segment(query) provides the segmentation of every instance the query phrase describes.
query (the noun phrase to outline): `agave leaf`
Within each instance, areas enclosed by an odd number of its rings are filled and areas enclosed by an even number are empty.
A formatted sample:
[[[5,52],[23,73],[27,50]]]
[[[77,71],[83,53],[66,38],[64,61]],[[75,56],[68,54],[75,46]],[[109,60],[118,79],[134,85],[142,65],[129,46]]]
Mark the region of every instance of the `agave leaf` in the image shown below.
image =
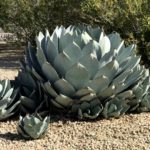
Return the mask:
[[[10,81],[8,80],[4,80],[0,83],[2,83],[3,89],[0,96],[3,97],[7,91],[10,87]]]
[[[73,104],[71,108],[71,113],[75,114],[76,112],[77,114],[79,107],[80,109],[80,104]]]
[[[58,94],[56,92],[52,87],[50,83],[51,82],[46,82],[42,85],[41,83],[41,85],[49,95],[53,97],[57,97]]]
[[[4,120],[14,115],[14,111],[13,113],[7,113],[7,110],[2,109],[1,111],[0,109],[0,121]]]
[[[82,97],[81,97],[80,101],[91,101],[96,98],[96,94],[91,93],[87,95],[86,95]]]
[[[124,46],[124,41],[122,41],[119,45],[117,49],[116,48],[117,54],[118,55],[122,48],[123,50]]]
[[[35,76],[38,81],[43,81],[44,80],[41,75],[40,76],[38,72],[37,74],[37,72],[32,66],[31,71],[34,76]]]
[[[20,125],[18,125],[17,129],[18,133],[26,139],[30,139],[30,136],[26,134],[22,126]]]
[[[98,93],[98,97],[103,97],[104,98],[112,96],[115,92],[115,86],[113,84],[109,86],[109,87]]]
[[[101,55],[104,56],[104,54],[108,53],[110,51],[111,45],[109,38],[105,35],[104,36],[104,32],[102,30],[100,37],[99,42],[101,49]]]
[[[69,82],[62,78],[62,79],[57,80],[54,84],[55,89],[58,91],[60,92],[58,93],[68,96],[73,96],[75,92],[75,89],[74,88]]]
[[[126,64],[122,69],[122,70],[126,69],[130,69],[130,70],[135,68],[139,63],[141,58],[138,56],[131,56],[129,59],[129,60]]]
[[[90,114],[86,113],[83,113],[83,116],[84,118],[95,119],[99,116],[102,111],[102,108],[99,106],[97,106],[92,109],[91,110]]]
[[[14,90],[15,89],[11,88],[6,92],[8,93],[5,93],[4,97],[3,95],[3,99],[7,99],[7,98],[11,97],[12,94]]]
[[[74,41],[81,49],[87,44],[90,42],[91,38],[87,32],[82,32],[82,34],[81,34],[74,39]]]
[[[133,73],[129,76],[126,78],[125,83],[127,86],[128,84],[128,87],[132,84],[139,80],[141,77],[141,73],[142,75],[143,70],[138,70],[137,67],[133,70]]]
[[[36,130],[39,130],[39,132],[35,132],[34,138],[35,136],[37,138],[41,136],[41,134],[44,134],[46,129],[48,128],[48,127],[47,123],[43,122],[39,123],[36,127]]]
[[[30,88],[28,88],[24,86],[23,85],[22,90],[25,95],[30,95],[32,91],[30,90],[28,89]]]
[[[35,102],[31,99],[24,96],[21,96],[20,100],[21,102],[21,106],[22,104],[24,108],[25,107],[32,111],[35,110],[36,106],[36,102]]]
[[[49,37],[47,40],[46,53],[46,57],[49,63],[50,62],[52,65],[54,61],[54,60],[58,54],[58,50],[55,46],[54,44],[50,39]]]
[[[1,83],[0,85],[0,93],[1,93],[3,89],[3,85]]]
[[[57,96],[55,100],[57,103],[65,107],[69,107],[73,104],[73,100],[70,98],[64,95],[61,94]]]
[[[28,50],[29,54],[28,52],[31,62],[32,60],[32,64],[35,69],[36,70],[41,73],[41,69],[39,68],[41,68],[36,56],[36,50],[32,48],[31,44],[29,42],[28,44]]]
[[[40,65],[42,65],[46,60],[45,54],[43,49],[41,45],[41,38],[38,37],[40,36],[36,37],[37,50],[36,57],[37,55],[37,59]]]
[[[64,52],[63,52],[58,55],[57,56],[54,61],[54,68],[56,68],[56,70],[59,74],[60,75],[63,77],[67,71],[73,64],[73,62],[69,56]]]
[[[1,99],[0,102],[0,109],[5,109],[10,102],[11,104],[12,99],[10,98],[6,98],[8,99]]]
[[[61,25],[60,27],[56,29],[56,32],[57,36],[59,39],[63,37],[61,36],[63,36],[65,32],[65,28]]]
[[[46,28],[45,32],[44,45],[44,52],[46,56],[46,51],[48,40],[49,38],[50,40],[50,34],[48,30]]]
[[[39,32],[39,33],[37,37],[38,43],[40,47],[42,47],[41,43],[44,38],[44,36],[42,32]]]
[[[143,84],[143,96],[146,94],[150,86],[150,77],[149,76],[143,81],[142,86]]]
[[[143,78],[147,78],[145,77],[149,76],[149,69],[142,68],[143,72],[142,74]]]
[[[114,78],[119,67],[119,65],[117,61],[115,60],[112,61],[104,66],[105,67],[100,68],[96,75],[95,74],[95,78],[97,78],[103,75],[108,77],[108,78],[110,81]]]
[[[7,91],[12,87],[11,84],[11,80],[6,79],[5,81],[4,79],[6,88],[5,91],[5,95]]]
[[[23,118],[22,116],[22,122],[23,124],[28,126],[29,125],[32,123],[31,120],[33,121],[33,119],[31,119],[32,115],[27,115]]]
[[[123,91],[126,87],[127,86],[123,83],[121,82],[115,85],[115,94],[117,94]]]
[[[19,93],[20,91],[20,87],[16,87],[18,88],[14,88],[14,90],[11,96],[12,101],[14,101]]]
[[[47,79],[48,80],[53,83],[54,82],[59,79],[59,77],[56,71],[52,66],[50,63],[46,62],[44,64],[43,62],[42,68],[43,72]]]
[[[66,32],[64,33],[72,33],[73,35],[73,30],[74,26],[70,25],[66,28]]]
[[[36,99],[38,102],[37,94],[37,90],[34,90],[30,93],[29,98],[32,99]],[[38,90],[39,93],[38,94],[40,100],[40,90]]]
[[[81,58],[79,62],[85,67],[89,74],[91,80],[93,77],[94,77],[98,70],[99,64],[98,60],[97,59],[94,54],[91,53],[90,55],[87,55]]]
[[[127,77],[133,73],[133,70],[125,70],[124,72],[120,74],[115,78],[114,77],[113,84],[115,84],[115,85],[119,83],[123,83],[126,79]]]
[[[42,32],[39,32],[38,36],[36,36],[35,40],[36,38],[36,41],[37,47],[41,48],[43,51],[44,53],[45,47],[45,37]]]
[[[45,31],[45,42],[47,45],[47,41],[49,37],[50,39],[50,34],[47,28]]]
[[[93,40],[91,40],[88,44],[83,47],[82,52],[83,56],[85,56],[85,55],[93,53],[99,61],[100,57],[101,59],[101,49],[99,43]]]
[[[83,112],[90,108],[90,104],[87,102],[83,102],[82,104],[81,102],[80,108],[82,112]]]
[[[116,88],[116,93],[119,93],[126,89],[132,85],[136,83],[136,81],[138,81],[141,77],[141,73],[142,75],[143,70],[138,70],[138,65],[135,69],[134,67],[133,73],[131,74],[126,78],[124,82],[120,82],[117,84],[115,84]]]
[[[101,34],[101,30],[98,26],[97,28],[95,28],[88,30],[88,32],[91,36],[92,38],[98,42],[99,42],[100,34]]]
[[[144,112],[150,111],[150,96],[148,92],[143,98],[141,101],[140,106],[138,109],[139,111]]]
[[[58,26],[57,26],[54,31],[50,38],[50,39],[54,44],[56,49],[58,50],[58,37],[56,33],[58,29]]]
[[[63,109],[64,109],[64,106],[63,106],[55,100],[53,99],[51,99],[51,103],[58,108]]]
[[[78,63],[76,64],[69,69],[66,73],[65,77],[67,81],[71,83],[75,89],[79,89],[85,86],[89,79],[89,75],[88,72],[84,66],[79,63]]]
[[[105,76],[103,75],[95,79],[88,82],[87,85],[89,87],[95,91],[95,93],[98,93],[102,91],[107,88],[110,82],[110,80]]]
[[[18,105],[19,107],[20,101],[21,100],[18,101],[12,105],[12,106],[7,109],[7,115],[8,113],[7,117],[10,116],[11,116],[17,112],[19,108]]]
[[[64,51],[69,57],[73,62],[77,62],[79,59],[80,58],[82,57],[82,53],[80,47],[74,42],[70,44],[64,49]]]
[[[33,62],[32,64],[32,59],[30,57],[29,50],[28,46],[25,51],[25,56],[26,54],[25,61],[28,65],[30,69],[31,67],[32,69]],[[21,62],[20,61],[21,68],[26,69],[24,68],[28,68],[24,65],[26,64],[24,64]]]
[[[123,92],[117,95],[118,98],[123,99],[129,98],[133,96],[133,91],[132,90],[128,90],[128,91]]]
[[[122,40],[119,34],[115,32],[113,32],[113,33],[108,35],[108,37],[111,43],[111,48],[112,50],[117,49],[118,49],[118,46],[119,48],[121,41],[122,43]]]
[[[118,62],[122,63],[120,62],[122,62],[122,59],[123,61],[125,57],[126,58],[132,55],[133,55],[133,50],[135,49],[135,45],[134,44],[132,45],[127,46],[129,47],[123,48],[121,49],[119,53],[117,58]]]
[[[24,73],[23,71],[21,74],[20,72],[19,78],[20,76],[19,83],[20,81],[22,85],[29,87],[32,89],[35,89],[36,87],[37,86],[35,81],[29,73],[27,72]],[[28,84],[29,83],[31,84]]]
[[[37,47],[37,54],[36,52],[37,59],[40,65],[41,66],[43,66],[41,65],[47,61],[43,51],[41,48]]]
[[[67,46],[68,48],[68,44],[73,42],[73,38],[75,38],[69,33],[64,34],[60,39],[59,42],[59,48],[61,53],[64,49],[66,49]]]
[[[39,118],[33,117],[30,119],[30,123],[33,125],[37,125],[41,123],[41,120]]]
[[[136,95],[136,97],[141,97],[141,96],[143,92],[142,88],[140,83],[139,83],[135,85],[132,90],[133,90],[134,95]]]
[[[14,115],[15,114],[17,114],[15,113],[19,110],[17,109],[15,109],[19,106],[20,102],[21,101],[18,101],[9,108],[5,109],[1,109],[0,112],[0,120],[3,120],[8,118]]]
[[[91,93],[94,93],[94,89],[93,91],[90,87],[84,87],[86,88],[82,88],[77,91],[76,90],[75,96],[78,97],[82,97]]]
[[[98,105],[100,105],[102,108],[102,106],[99,99],[95,99],[91,101],[90,102],[90,107],[91,109],[97,106]]]
[[[100,66],[101,68],[112,61],[114,61],[115,58],[117,54],[117,52],[118,51],[115,50],[111,51],[105,54],[99,61]]]

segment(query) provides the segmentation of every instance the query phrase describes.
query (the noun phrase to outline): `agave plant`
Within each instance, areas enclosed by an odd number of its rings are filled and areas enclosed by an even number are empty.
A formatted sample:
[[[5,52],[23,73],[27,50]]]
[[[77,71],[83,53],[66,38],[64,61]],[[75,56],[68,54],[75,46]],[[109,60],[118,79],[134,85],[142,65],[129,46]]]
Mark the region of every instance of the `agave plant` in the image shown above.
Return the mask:
[[[25,65],[30,75],[34,77],[36,82],[38,82],[45,92],[50,97],[49,102],[61,111],[64,111],[78,116],[78,118],[89,118],[93,119],[97,117],[101,114],[105,114],[104,117],[113,116],[117,117],[129,110],[136,110],[140,103],[142,98],[144,98],[149,86],[149,71],[139,64],[141,58],[135,54],[135,44],[126,46],[118,33],[114,32],[108,35],[104,33],[103,29],[98,28],[69,26],[67,29],[62,26],[56,28],[51,36],[47,30],[46,30],[45,36],[40,32],[36,39],[36,47],[33,47],[29,42],[26,54],[26,61]],[[139,88],[143,90],[140,91],[140,99],[139,96]],[[30,82],[26,82],[26,84],[30,84]],[[106,100],[110,99],[110,101]]]
[[[50,111],[47,109],[49,106],[48,102],[48,97],[46,96],[42,90],[39,82],[38,81],[36,82],[34,78],[32,76],[27,70],[28,70],[23,62],[21,64],[22,71],[21,71],[16,79],[17,82],[19,87],[20,87],[20,99],[19,97],[20,103],[20,113],[23,115],[30,113],[31,114],[36,112],[40,110],[41,113],[41,109],[44,109],[42,113],[47,113]]]
[[[122,99],[120,98],[116,97],[110,100],[111,101],[106,102],[105,106],[103,110],[103,116],[106,118],[114,117],[117,118],[121,115],[123,115],[129,108],[130,107],[125,100],[126,99]]]
[[[42,117],[37,114],[35,115],[26,115],[25,117],[21,116],[20,117],[19,124],[17,129],[18,133],[26,139],[35,139],[39,138],[44,134],[48,127],[50,117],[49,119],[49,116],[47,116],[43,119]]]
[[[13,81],[7,80],[0,80],[0,120],[3,120],[8,118],[12,116],[18,112],[19,108],[20,101],[18,101],[19,97],[19,88],[16,88]]]

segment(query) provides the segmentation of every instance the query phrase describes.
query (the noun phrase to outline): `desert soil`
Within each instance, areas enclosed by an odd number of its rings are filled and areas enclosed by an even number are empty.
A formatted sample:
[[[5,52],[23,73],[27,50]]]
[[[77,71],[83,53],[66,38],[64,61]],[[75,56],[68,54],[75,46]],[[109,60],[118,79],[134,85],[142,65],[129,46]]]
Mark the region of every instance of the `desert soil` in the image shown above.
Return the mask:
[[[56,119],[56,121],[52,120],[50,124],[47,132],[45,136],[41,139],[29,141],[25,140],[17,134],[16,128],[18,123],[18,119],[14,120],[9,120],[4,122],[0,122],[0,150],[10,150],[8,149],[15,150],[150,150],[150,113],[143,113],[139,114],[132,114],[123,116],[118,119],[114,119],[106,120],[106,119],[88,122],[82,121],[75,121],[63,118]],[[8,49],[4,52],[4,48],[0,48],[0,79],[13,79],[17,74],[19,68],[18,61],[22,57],[23,51],[16,51]]]

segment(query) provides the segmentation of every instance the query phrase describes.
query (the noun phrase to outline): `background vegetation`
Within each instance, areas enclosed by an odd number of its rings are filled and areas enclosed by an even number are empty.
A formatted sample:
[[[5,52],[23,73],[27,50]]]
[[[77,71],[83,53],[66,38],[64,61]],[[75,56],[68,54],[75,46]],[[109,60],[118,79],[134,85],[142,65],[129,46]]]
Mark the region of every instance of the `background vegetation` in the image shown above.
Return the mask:
[[[41,30],[43,31],[46,27],[51,31],[58,25],[62,25],[67,26],[71,24],[73,25],[82,24],[89,24],[95,26],[103,26],[106,32],[110,32],[115,31],[119,32],[124,39],[128,42],[133,42],[137,43],[138,47],[138,51],[142,56],[142,58],[146,64],[150,65],[150,0],[14,0],[4,0],[0,2],[0,26],[6,31],[10,32],[15,33],[20,41],[25,43],[29,40],[33,40],[35,35]]]

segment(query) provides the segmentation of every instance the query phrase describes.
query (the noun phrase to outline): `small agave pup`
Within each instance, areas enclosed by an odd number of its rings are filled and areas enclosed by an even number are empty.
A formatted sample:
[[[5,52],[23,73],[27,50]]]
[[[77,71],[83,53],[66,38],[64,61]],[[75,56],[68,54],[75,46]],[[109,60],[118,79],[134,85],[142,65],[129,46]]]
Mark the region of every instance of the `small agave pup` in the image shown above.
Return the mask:
[[[20,116],[19,124],[17,129],[19,134],[21,134],[24,138],[29,139],[35,139],[39,138],[44,134],[48,127],[49,121],[49,117],[45,117],[43,120],[39,115],[27,115],[24,117]]]
[[[18,112],[19,111],[19,107],[20,101],[18,100],[19,98],[19,88],[17,88],[13,85],[12,81],[8,80],[0,80],[0,120],[4,120],[12,116]]]
[[[41,86],[49,97],[50,103],[59,110],[77,116],[81,119],[87,118],[94,119],[101,115],[107,118],[110,116],[116,117],[128,111],[136,110],[140,104],[142,99],[150,96],[146,94],[149,88],[149,71],[139,64],[141,58],[135,54],[135,50],[136,46],[134,45],[125,46],[123,41],[120,37],[118,33],[114,33],[107,35],[100,28],[82,27],[69,26],[67,29],[62,26],[56,28],[51,36],[47,30],[45,36],[40,32],[36,39],[36,48],[32,47],[30,43],[29,43],[26,55],[26,65],[30,73]],[[141,85],[140,88],[143,88],[139,94],[139,86],[136,85]]]

